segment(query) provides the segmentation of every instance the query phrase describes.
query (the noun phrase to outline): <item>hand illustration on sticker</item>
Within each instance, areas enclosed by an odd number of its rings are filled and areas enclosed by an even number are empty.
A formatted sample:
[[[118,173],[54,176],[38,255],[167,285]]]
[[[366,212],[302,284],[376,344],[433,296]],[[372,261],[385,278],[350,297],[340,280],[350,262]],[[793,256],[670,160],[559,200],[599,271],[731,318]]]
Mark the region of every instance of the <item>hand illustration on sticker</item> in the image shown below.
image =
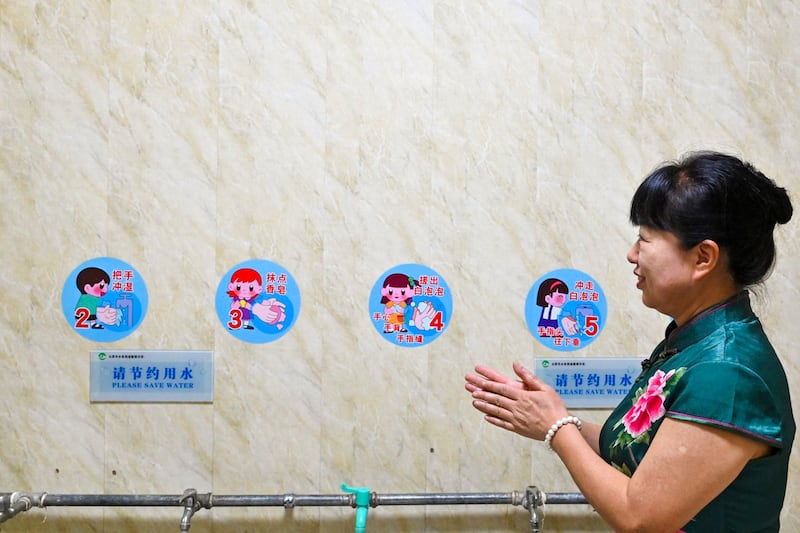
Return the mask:
[[[286,320],[285,304],[274,298],[269,298],[271,299],[256,303],[252,307],[252,313],[262,321],[270,325],[275,325],[279,329],[283,328],[282,322]]]
[[[435,328],[435,326],[431,324],[437,313],[431,302],[420,302],[415,308],[409,325],[413,326],[420,330],[427,331]]]
[[[105,307],[98,307],[96,310],[96,317],[97,321],[107,325],[118,325],[121,321],[122,315],[121,310],[119,313],[117,308],[111,308],[109,304],[106,304]]]
[[[561,325],[566,334],[571,336],[576,335],[579,331],[579,326],[577,320],[570,315],[567,315],[561,319]]]

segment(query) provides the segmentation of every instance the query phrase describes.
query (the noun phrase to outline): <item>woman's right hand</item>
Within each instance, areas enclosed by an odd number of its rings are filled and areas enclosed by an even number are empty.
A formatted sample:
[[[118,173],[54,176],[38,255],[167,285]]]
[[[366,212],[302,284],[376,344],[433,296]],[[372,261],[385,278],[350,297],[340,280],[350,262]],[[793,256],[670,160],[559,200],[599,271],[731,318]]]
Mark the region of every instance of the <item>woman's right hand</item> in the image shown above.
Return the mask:
[[[485,415],[485,420],[494,425],[536,440],[543,440],[552,424],[568,414],[564,402],[556,392],[519,363],[514,362],[514,371],[520,379],[513,379],[491,368],[480,365],[475,367],[476,374],[467,374],[465,388],[472,394],[474,407]]]

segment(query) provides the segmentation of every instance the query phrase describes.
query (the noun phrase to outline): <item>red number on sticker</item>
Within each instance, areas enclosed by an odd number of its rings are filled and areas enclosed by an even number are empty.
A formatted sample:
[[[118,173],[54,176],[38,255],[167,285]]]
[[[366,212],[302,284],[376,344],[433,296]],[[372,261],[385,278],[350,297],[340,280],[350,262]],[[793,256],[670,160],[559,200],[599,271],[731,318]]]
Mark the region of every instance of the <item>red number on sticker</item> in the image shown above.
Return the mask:
[[[585,317],[585,328],[584,332],[587,336],[592,337],[598,334],[599,331],[598,322],[599,317],[595,316],[589,315]]]
[[[431,321],[431,325],[435,327],[440,333],[443,328],[444,328],[444,324],[442,321],[442,315],[441,310],[434,315],[434,316]]]
[[[242,327],[242,311],[239,309],[232,309],[230,312],[231,319],[227,324],[230,329],[238,329]]]
[[[84,329],[89,328],[87,321],[90,315],[90,311],[86,308],[83,307],[76,309],[75,314],[76,322],[74,327],[80,329]]]

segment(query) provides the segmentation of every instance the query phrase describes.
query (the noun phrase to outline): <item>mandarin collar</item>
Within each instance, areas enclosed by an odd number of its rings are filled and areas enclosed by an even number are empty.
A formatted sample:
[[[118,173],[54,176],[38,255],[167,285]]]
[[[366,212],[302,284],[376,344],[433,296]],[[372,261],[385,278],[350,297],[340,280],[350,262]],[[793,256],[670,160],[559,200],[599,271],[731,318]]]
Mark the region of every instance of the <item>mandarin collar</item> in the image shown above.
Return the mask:
[[[653,366],[660,364],[687,347],[695,344],[726,323],[742,319],[752,315],[749,293],[746,289],[735,295],[704,310],[696,315],[685,324],[679,327],[674,320],[666,327],[665,338],[652,356],[642,362],[642,375]]]

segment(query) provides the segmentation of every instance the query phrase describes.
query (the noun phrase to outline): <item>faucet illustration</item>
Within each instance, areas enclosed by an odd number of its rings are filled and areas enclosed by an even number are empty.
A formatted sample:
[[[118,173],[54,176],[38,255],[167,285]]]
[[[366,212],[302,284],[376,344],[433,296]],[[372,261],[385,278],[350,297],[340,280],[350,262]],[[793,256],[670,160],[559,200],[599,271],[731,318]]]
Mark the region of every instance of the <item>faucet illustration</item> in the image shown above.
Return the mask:
[[[355,533],[366,533],[366,523],[368,511],[370,503],[370,492],[369,488],[363,487],[349,487],[344,483],[342,483],[341,488],[346,492],[355,494],[355,504],[352,506],[356,507],[356,512]]]
[[[124,313],[127,323],[127,327],[129,328],[132,326],[133,318],[132,312],[133,300],[128,299],[128,294],[122,294],[120,298],[115,301],[115,306],[121,310],[125,309]]]

